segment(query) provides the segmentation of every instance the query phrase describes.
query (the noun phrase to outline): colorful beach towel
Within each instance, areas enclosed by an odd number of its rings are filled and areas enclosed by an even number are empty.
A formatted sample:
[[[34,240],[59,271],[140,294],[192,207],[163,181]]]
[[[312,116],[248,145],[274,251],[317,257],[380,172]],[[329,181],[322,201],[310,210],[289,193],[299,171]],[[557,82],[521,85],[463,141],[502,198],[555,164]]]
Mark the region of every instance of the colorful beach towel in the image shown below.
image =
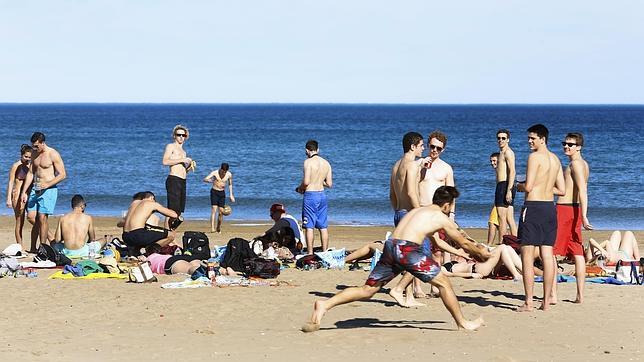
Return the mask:
[[[93,279],[106,279],[110,278],[115,279],[127,279],[127,275],[123,274],[98,273],[94,273],[84,276],[75,277],[70,273],[64,274],[62,270],[60,270],[50,275],[48,279],[58,279],[73,280],[77,280],[84,279],[82,280]]]
[[[180,282],[173,282],[162,284],[160,288],[167,289],[180,289],[187,288],[191,289],[205,287],[210,287],[212,284],[211,280],[206,277],[200,277],[194,280],[190,278]]]

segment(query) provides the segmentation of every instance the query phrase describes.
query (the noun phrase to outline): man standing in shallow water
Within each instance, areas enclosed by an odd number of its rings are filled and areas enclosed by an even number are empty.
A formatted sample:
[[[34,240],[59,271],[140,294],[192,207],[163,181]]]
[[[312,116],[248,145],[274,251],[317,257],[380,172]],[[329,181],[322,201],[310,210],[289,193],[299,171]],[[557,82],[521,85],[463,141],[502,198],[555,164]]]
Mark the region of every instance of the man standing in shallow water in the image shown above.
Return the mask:
[[[323,250],[327,250],[328,246],[328,209],[327,198],[324,191],[324,187],[331,188],[333,183],[332,178],[332,170],[329,162],[319,155],[318,141],[313,140],[308,140],[305,146],[305,151],[308,157],[303,164],[304,173],[302,181],[296,189],[296,192],[303,194],[302,219],[302,226],[305,230],[307,243],[307,254],[313,254],[314,236],[314,228],[319,230]]]
[[[517,184],[517,190],[526,193],[525,202],[521,211],[518,236],[521,241],[521,257],[523,268],[523,279],[525,294],[525,303],[516,311],[525,312],[533,311],[534,263],[534,248],[538,246],[543,264],[543,301],[540,309],[547,310],[552,303],[551,296],[555,267],[553,256],[553,247],[557,233],[557,214],[554,203],[554,195],[565,195],[565,184],[560,162],[557,156],[548,150],[547,144],[548,136],[548,130],[543,124],[537,124],[528,128],[528,143],[532,152],[528,158],[526,174],[526,182]]]
[[[589,167],[587,162],[582,158],[581,151],[584,141],[582,133],[568,133],[562,143],[563,149],[570,162],[564,173],[565,187],[565,194],[559,197],[557,203],[557,236],[554,248],[554,255],[573,255],[575,263],[575,273],[577,285],[577,294],[575,303],[582,303],[586,271],[584,251],[582,244],[581,225],[587,230],[592,230],[593,228],[588,219],[587,214],[588,199],[587,192],[587,186],[589,175]],[[552,302],[557,303],[557,286],[556,279],[553,285]]]
[[[176,125],[173,130],[173,134],[174,142],[166,145],[162,161],[164,166],[169,166],[169,174],[166,180],[167,202],[167,207],[175,211],[179,216],[185,211],[186,197],[186,180],[187,172],[194,168],[192,159],[186,156],[183,146],[189,137],[189,132],[187,127],[182,125]],[[165,228],[169,228],[169,219],[165,219]]]
[[[21,194],[21,200],[27,204],[27,216],[31,223],[33,223],[33,228],[37,228],[38,233],[32,233],[31,246],[31,252],[36,252],[37,237],[39,236],[41,244],[47,243],[48,237],[48,216],[54,213],[58,194],[57,185],[66,178],[66,173],[64,164],[60,155],[55,149],[48,146],[45,142],[45,135],[40,132],[35,132],[31,138],[33,150],[32,161],[31,166],[23,184]],[[28,196],[26,193],[33,181],[33,186]]]

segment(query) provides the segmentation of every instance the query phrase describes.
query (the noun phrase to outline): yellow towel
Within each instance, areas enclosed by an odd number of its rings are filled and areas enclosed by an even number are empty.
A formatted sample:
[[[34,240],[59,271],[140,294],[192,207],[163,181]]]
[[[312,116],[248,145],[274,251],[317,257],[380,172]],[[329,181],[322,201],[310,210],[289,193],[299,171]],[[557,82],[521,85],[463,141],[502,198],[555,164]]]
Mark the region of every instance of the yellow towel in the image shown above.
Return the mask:
[[[70,273],[65,274],[64,275],[62,271],[58,271],[50,275],[48,279],[105,279],[109,278],[122,279],[127,279],[127,274],[121,274],[99,273],[93,273],[86,276],[79,277],[75,277]]]

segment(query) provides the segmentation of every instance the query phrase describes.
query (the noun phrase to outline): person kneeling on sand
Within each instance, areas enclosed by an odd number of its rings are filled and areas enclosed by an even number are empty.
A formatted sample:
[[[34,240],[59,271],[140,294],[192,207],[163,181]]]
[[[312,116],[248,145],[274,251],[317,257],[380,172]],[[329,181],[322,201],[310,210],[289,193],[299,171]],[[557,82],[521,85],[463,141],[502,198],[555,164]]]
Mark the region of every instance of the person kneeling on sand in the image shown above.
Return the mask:
[[[149,192],[146,197],[128,210],[123,229],[123,240],[133,256],[137,256],[141,254],[140,249],[147,247],[154,243],[160,246],[165,246],[171,244],[175,238],[175,232],[171,230],[162,229],[147,227],[146,222],[154,212],[158,212],[172,219],[180,217],[174,210],[165,207],[156,202],[154,194]]]
[[[77,194],[72,197],[71,202],[72,211],[59,219],[54,239],[55,241],[62,242],[64,246],[62,249],[63,254],[71,258],[76,258],[87,257],[92,254],[98,254],[107,241],[105,240],[99,241],[95,241],[95,231],[92,218],[90,215],[85,214],[86,203],[83,197]]]
[[[305,244],[304,235],[297,221],[292,215],[288,214],[283,204],[275,203],[270,207],[270,216],[274,223],[275,224],[262,235],[255,238],[255,239],[259,239],[268,244],[277,243],[277,247],[286,247],[294,254],[299,254],[303,248],[304,242]]]
[[[456,322],[458,327],[470,330],[478,329],[483,323],[482,317],[472,321],[465,319],[462,313],[456,296],[447,277],[441,273],[440,266],[432,259],[428,237],[438,230],[443,229],[449,237],[471,255],[480,260],[485,260],[489,258],[489,254],[486,250],[477,248],[474,244],[463,237],[458,230],[456,225],[448,216],[459,193],[453,186],[441,186],[435,192],[433,199],[433,205],[416,208],[412,210],[399,222],[390,239],[385,242],[384,251],[382,256],[368,278],[364,286],[348,288],[329,299],[316,301],[310,321],[301,328],[303,332],[312,332],[318,330],[322,319],[327,311],[338,305],[349,303],[358,300],[369,299],[385,285],[404,270],[423,281],[438,287],[441,299]]]

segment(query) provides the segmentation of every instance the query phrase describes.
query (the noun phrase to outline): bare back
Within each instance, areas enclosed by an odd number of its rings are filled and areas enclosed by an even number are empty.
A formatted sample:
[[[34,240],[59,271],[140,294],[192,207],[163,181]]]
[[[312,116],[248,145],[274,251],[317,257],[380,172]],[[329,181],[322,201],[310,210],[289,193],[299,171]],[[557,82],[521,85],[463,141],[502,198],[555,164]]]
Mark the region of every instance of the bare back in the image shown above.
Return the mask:
[[[61,217],[58,224],[59,232],[57,230],[57,236],[60,236],[66,248],[72,250],[77,250],[83,247],[88,240],[94,235],[93,225],[91,216],[77,212],[71,212]]]
[[[566,204],[579,203],[580,199],[579,188],[576,182],[574,182],[573,175],[573,167],[575,171],[580,173],[580,177],[584,180],[585,184],[587,184],[589,176],[589,168],[588,164],[585,160],[581,159],[571,161],[567,168],[566,168],[564,172],[565,187],[566,193],[558,198],[558,204]]]
[[[155,201],[149,200],[142,200],[137,203],[133,203],[128,211],[124,226],[124,231],[127,232],[145,227],[146,222],[154,212],[158,211],[162,212],[165,216],[177,217],[177,214],[170,210],[162,206]],[[166,215],[171,212],[174,215]]]
[[[560,161],[556,155],[546,149],[544,152],[533,152],[528,159],[527,182],[534,182],[531,191],[526,193],[526,201],[554,201],[554,189],[557,178],[561,170],[561,165]]]
[[[304,173],[305,181],[308,177],[306,191],[323,191],[326,184],[331,184],[331,167],[328,161],[318,155],[314,155],[304,161]]]
[[[393,209],[396,210],[411,210],[419,206],[418,195],[419,169],[419,163],[416,161],[408,160],[403,157],[395,163],[392,169],[390,180],[390,197]]]
[[[412,210],[403,218],[400,221],[393,233],[392,238],[404,240],[420,244],[422,244],[424,239],[432,235],[437,231],[441,229],[447,228],[453,224],[452,228],[455,228],[455,224],[444,214],[440,210],[438,206],[433,205],[429,206],[421,207]]]

